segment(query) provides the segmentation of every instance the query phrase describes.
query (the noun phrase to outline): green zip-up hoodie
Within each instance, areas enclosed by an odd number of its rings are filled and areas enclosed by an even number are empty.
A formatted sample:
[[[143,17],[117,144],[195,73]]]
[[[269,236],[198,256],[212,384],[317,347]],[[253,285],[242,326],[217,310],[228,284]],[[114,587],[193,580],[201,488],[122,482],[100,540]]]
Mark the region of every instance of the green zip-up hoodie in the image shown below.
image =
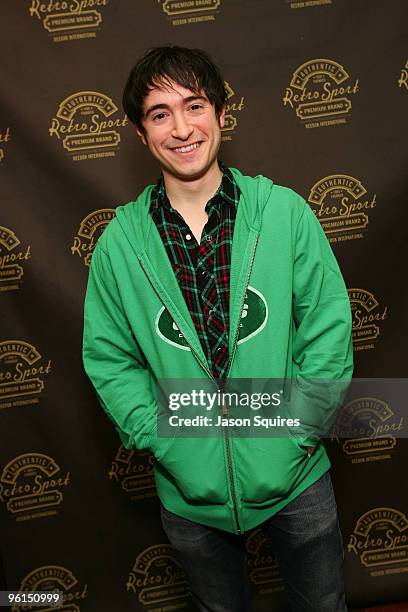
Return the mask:
[[[162,379],[210,378],[211,374],[186,304],[159,234],[149,212],[152,184],[135,201],[116,209],[116,215],[100,238],[93,252],[85,304],[83,355],[85,369],[95,388],[102,406],[113,422],[125,447],[129,449],[149,449],[155,457],[155,474],[158,496],[169,511],[196,522],[236,533],[255,527],[280,510],[327,471],[330,465],[323,443],[314,437],[301,438],[297,436],[244,438],[232,436],[228,428],[222,429],[219,436],[187,438],[183,437],[164,438],[157,435],[157,407],[155,386]],[[349,381],[352,373],[351,314],[347,292],[335,258],[319,223],[307,203],[291,189],[276,185],[264,176],[248,177],[231,168],[241,193],[234,230],[231,259],[230,290],[229,378],[262,378],[291,379],[295,382],[286,409],[292,415],[301,414],[307,399],[307,380],[320,379]],[[338,402],[338,396],[333,392],[333,398],[318,409],[329,419]],[[252,322],[243,305],[251,300],[258,315]],[[315,453],[309,457],[306,446],[315,446]],[[280,416],[285,416],[284,404]]]

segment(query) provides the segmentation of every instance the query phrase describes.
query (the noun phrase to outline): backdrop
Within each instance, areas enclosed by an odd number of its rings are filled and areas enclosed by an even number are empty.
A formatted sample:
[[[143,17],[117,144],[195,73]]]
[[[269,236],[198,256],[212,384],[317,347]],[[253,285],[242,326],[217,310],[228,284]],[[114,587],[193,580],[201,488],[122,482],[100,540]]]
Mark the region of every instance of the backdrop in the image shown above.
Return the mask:
[[[82,368],[81,354],[83,302],[92,252],[100,234],[115,214],[116,206],[134,199],[145,185],[156,180],[159,171],[121,109],[121,92],[131,66],[148,46],[171,43],[206,49],[222,68],[230,98],[220,158],[248,174],[263,174],[303,195],[323,225],[345,277],[353,312],[356,377],[405,377],[406,307],[406,172],[408,77],[405,0],[358,2],[343,0],[24,0],[3,0],[1,4],[0,145],[1,206],[0,233],[0,300],[2,309],[0,343],[0,521],[1,539],[0,586],[9,589],[45,590],[57,587],[64,592],[64,610],[71,612],[146,610],[160,612],[192,608],[185,578],[161,529],[150,455],[124,451],[110,422],[101,410]],[[408,598],[407,490],[403,468],[408,458],[406,441],[388,434],[378,444],[341,439],[327,442],[344,539],[346,584],[350,607]],[[254,611],[284,610],[282,582],[273,552],[257,529],[247,537],[248,565],[253,591]],[[372,422],[396,426],[393,406],[380,396],[359,398],[349,407],[351,420],[363,405]]]

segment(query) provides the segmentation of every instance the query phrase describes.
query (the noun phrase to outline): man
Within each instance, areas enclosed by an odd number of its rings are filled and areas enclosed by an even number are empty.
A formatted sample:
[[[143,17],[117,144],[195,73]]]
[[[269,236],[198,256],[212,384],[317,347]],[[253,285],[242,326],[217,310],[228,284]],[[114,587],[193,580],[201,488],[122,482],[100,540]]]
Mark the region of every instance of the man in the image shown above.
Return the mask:
[[[328,242],[311,209],[300,196],[262,176],[251,178],[217,161],[227,97],[220,72],[203,51],[164,46],[150,51],[133,67],[124,91],[124,108],[143,143],[160,164],[162,175],[155,186],[149,185],[135,201],[117,208],[116,217],[101,236],[93,254],[85,306],[84,365],[100,399],[127,449],[149,449],[155,457],[155,474],[163,526],[188,576],[194,600],[200,610],[237,612],[250,610],[243,533],[259,525],[272,542],[285,582],[290,609],[296,612],[345,612],[346,608],[342,576],[343,549],[329,472],[330,464],[322,443],[316,435],[315,411],[329,421],[337,402],[332,400],[320,405],[317,393],[310,405],[307,389],[311,379],[350,380],[352,369],[351,318],[347,291]],[[223,386],[228,379],[282,379],[295,381],[289,400],[286,395],[280,411],[306,418],[305,436],[297,436],[292,426],[286,436],[248,438],[234,435],[228,426],[221,427],[219,435],[164,437],[158,434],[156,389],[163,379],[201,379]],[[224,416],[232,411],[224,404],[221,409]]]

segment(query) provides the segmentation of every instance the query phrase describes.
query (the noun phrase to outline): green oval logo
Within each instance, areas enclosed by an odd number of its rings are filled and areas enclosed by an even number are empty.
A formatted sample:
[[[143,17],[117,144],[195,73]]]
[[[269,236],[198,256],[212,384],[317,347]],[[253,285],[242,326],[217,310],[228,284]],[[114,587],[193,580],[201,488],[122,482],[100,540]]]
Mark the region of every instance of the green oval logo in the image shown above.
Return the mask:
[[[267,303],[263,295],[259,291],[252,287],[248,286],[240,319],[238,337],[238,344],[245,342],[260,332],[265,327],[268,316],[268,310]],[[178,348],[185,350],[191,350],[176,324],[167,309],[163,306],[158,312],[155,325],[157,334],[166,342]]]
[[[176,324],[173,320],[168,310],[163,306],[159,311],[156,318],[156,323],[155,325],[157,334],[165,341],[170,344],[184,350],[191,350]]]
[[[262,293],[252,287],[248,286],[246,294],[243,308],[239,325],[238,344],[245,342],[260,332],[265,327],[268,316],[268,310],[267,303]]]

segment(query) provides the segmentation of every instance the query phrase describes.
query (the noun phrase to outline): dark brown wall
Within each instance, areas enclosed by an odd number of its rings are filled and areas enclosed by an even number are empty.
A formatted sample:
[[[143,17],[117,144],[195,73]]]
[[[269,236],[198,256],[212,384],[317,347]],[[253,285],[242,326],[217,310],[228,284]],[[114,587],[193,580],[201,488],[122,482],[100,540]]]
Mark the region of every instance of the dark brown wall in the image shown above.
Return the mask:
[[[126,452],[97,402],[81,363],[82,308],[92,247],[119,205],[133,199],[148,182],[156,181],[158,169],[123,116],[120,103],[123,85],[132,64],[147,47],[169,43],[205,48],[220,64],[230,89],[228,129],[224,132],[221,159],[249,174],[264,174],[280,184],[288,185],[307,198],[327,232],[349,288],[354,317],[356,377],[405,377],[406,363],[406,162],[408,81],[405,1],[289,0],[191,0],[93,0],[64,2],[4,0],[1,6],[0,139],[1,212],[0,225],[0,436],[0,527],[4,588],[40,590],[57,586],[65,593],[66,610],[74,612],[191,609],[184,582],[161,529],[149,455]],[[407,503],[404,468],[407,458],[407,440],[392,438],[386,450],[348,448],[341,442],[328,443],[345,545],[346,583],[350,606],[407,599],[408,544]],[[248,538],[248,560],[254,592],[254,610],[284,610],[278,567],[259,531]],[[381,418],[373,401],[373,419]]]

